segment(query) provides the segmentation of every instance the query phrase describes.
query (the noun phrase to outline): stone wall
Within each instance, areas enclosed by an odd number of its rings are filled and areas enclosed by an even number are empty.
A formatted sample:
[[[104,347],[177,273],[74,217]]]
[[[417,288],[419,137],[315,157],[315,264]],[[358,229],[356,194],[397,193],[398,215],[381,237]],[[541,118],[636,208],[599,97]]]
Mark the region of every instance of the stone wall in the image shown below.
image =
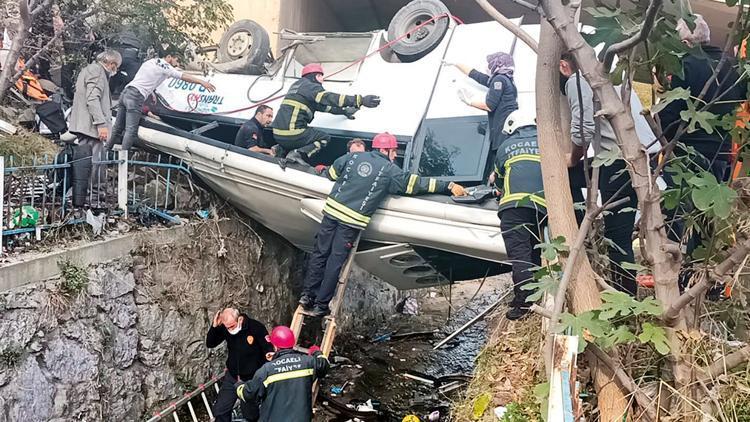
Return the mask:
[[[223,369],[225,347],[207,351],[204,341],[210,318],[216,310],[232,304],[270,326],[289,323],[300,290],[305,255],[274,234],[251,222],[204,222],[178,229],[155,240],[139,243],[128,256],[87,267],[88,282],[80,292],[64,291],[71,283],[62,277],[0,293],[0,421],[140,420],[146,414],[163,407],[176,397]],[[355,271],[341,323],[344,331],[390,314],[399,293],[361,270]]]

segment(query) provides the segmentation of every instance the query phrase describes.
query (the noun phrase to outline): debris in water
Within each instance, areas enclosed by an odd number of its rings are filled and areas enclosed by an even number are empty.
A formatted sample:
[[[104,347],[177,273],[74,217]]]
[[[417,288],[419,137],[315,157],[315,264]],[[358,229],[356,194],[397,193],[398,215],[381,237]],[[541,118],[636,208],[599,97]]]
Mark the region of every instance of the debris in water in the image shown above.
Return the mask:
[[[410,296],[405,298],[396,305],[396,311],[402,314],[407,315],[413,315],[415,316],[419,314],[419,304],[417,300]]]

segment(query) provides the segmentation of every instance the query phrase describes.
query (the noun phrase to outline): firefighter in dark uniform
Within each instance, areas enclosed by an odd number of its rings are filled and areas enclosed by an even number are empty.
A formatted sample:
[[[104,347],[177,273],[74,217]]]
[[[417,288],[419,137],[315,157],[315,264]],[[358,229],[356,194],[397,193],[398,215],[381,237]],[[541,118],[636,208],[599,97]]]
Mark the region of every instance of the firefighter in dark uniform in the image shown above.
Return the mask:
[[[320,64],[314,63],[303,67],[300,79],[291,86],[280,106],[277,115],[272,124],[274,137],[279,146],[289,153],[285,159],[304,165],[329,142],[330,137],[327,133],[308,126],[313,119],[316,111],[338,114],[353,118],[354,113],[362,106],[370,108],[377,107],[380,103],[380,98],[374,95],[343,95],[327,91],[322,87],[323,77],[323,69]]]
[[[499,193],[499,211],[500,225],[507,255],[511,262],[514,296],[506,316],[509,320],[516,320],[524,317],[529,311],[531,304],[525,301],[532,291],[521,289],[533,279],[531,268],[541,265],[541,250],[535,247],[543,240],[543,225],[546,221],[546,204],[543,192],[543,183],[535,122],[532,114],[516,111],[509,116],[503,130],[507,137],[500,145],[495,158],[495,185]]]
[[[349,153],[339,158],[327,169],[326,176],[335,182],[323,209],[324,217],[316,237],[314,248],[309,263],[300,304],[308,310],[312,308],[311,316],[326,316],[330,311],[328,305],[334,294],[340,271],[357,237],[368,225],[372,216],[388,194],[405,195],[415,195],[433,193],[451,193],[456,196],[467,195],[463,187],[452,182],[441,181],[431,178],[424,178],[404,172],[393,162],[397,153],[397,140],[392,134],[382,133],[374,137],[372,144],[373,151]]]
[[[237,133],[235,140],[234,145],[248,150],[273,156],[274,152],[267,142],[264,138],[264,128],[269,127],[273,119],[273,112],[272,108],[266,105],[259,105],[253,118],[243,123]]]
[[[265,340],[268,333],[264,325],[233,308],[227,308],[215,314],[212,325],[207,334],[206,342],[207,348],[215,348],[225,341],[227,345],[227,372],[224,377],[213,408],[213,414],[217,422],[231,422],[232,410],[237,400],[234,385],[238,382],[251,380],[258,369],[267,363],[267,354],[273,351],[273,346]],[[243,415],[248,422],[254,422],[258,420],[259,410],[258,403],[252,399],[241,403],[240,407]]]
[[[293,333],[288,327],[278,326],[273,329],[269,340],[276,350],[272,360],[258,370],[252,380],[246,383],[237,385],[236,394],[243,402],[257,401],[261,404],[260,417],[260,422],[310,422],[313,416],[312,407],[312,387],[314,382],[326,375],[330,367],[327,357],[322,354],[317,346],[311,347],[308,355],[293,350],[296,341]]]
[[[494,152],[489,156],[494,158],[494,153],[506,137],[502,130],[505,122],[510,113],[518,109],[517,90],[513,79],[514,67],[514,59],[509,53],[499,52],[487,56],[488,67],[490,76],[468,66],[461,64],[451,64],[478,83],[488,88],[485,98],[473,98],[465,88],[458,91],[459,97],[463,102],[470,106],[487,112],[490,125],[490,137],[492,144],[490,149]]]

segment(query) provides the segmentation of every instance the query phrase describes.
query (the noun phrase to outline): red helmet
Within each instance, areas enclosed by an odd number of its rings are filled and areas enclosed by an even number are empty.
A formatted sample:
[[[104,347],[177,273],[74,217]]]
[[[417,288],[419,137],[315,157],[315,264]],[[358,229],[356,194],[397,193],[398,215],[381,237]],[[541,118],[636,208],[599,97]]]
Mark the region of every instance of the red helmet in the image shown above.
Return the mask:
[[[386,132],[385,133],[381,133],[375,136],[372,141],[372,149],[396,149],[398,146],[396,137]]]
[[[309,74],[316,73],[318,73],[323,74],[324,72],[322,66],[318,63],[312,63],[305,65],[302,70],[301,76],[305,76]]]
[[[272,331],[270,335],[267,339],[271,344],[280,349],[288,349],[293,348],[296,342],[294,334],[291,329],[285,326],[276,326]]]

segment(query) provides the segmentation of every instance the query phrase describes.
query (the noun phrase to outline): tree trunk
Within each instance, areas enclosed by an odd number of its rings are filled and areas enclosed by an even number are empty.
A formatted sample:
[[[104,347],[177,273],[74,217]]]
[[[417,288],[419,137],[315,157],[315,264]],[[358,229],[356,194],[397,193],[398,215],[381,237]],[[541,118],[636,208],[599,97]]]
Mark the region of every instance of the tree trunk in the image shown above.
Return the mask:
[[[537,116],[548,116],[537,120],[538,138],[546,202],[552,206],[548,207],[548,219],[552,238],[561,235],[569,242],[576,238],[578,229],[573,208],[573,202],[565,159],[560,140],[564,132],[560,110],[561,99],[558,64],[562,49],[562,44],[552,28],[546,21],[542,21],[539,45],[543,46],[537,54],[536,83],[536,98]],[[571,280],[571,286],[568,290],[568,302],[572,311],[576,314],[600,307],[601,300],[595,275],[585,254],[580,254],[578,260],[580,264],[575,266],[579,271]],[[609,422],[622,420],[622,415],[628,411],[628,402],[624,393],[613,380],[612,372],[603,364],[597,364],[594,373],[595,386],[598,392],[598,402],[602,421]],[[592,354],[589,361],[594,363],[596,359]]]
[[[0,104],[2,103],[8,90],[15,82],[10,78],[14,75],[17,61],[20,55],[21,50],[28,36],[31,23],[31,17],[29,11],[29,5],[27,0],[19,0],[19,9],[20,15],[16,35],[12,42],[12,46],[7,57],[6,62],[2,64],[2,71],[0,74]]]
[[[583,75],[590,84],[595,95],[602,105],[601,113],[607,117],[613,128],[628,168],[633,187],[637,194],[641,213],[640,226],[644,234],[645,242],[646,259],[651,266],[655,280],[656,297],[667,306],[679,297],[678,279],[681,257],[675,244],[668,239],[664,225],[664,219],[660,206],[661,192],[650,176],[649,160],[638,139],[631,113],[625,108],[609,78],[604,73],[602,65],[597,59],[595,51],[585,41],[567,14],[566,9],[560,0],[543,0],[542,5],[547,19],[558,35],[573,54]],[[690,384],[690,366],[682,360],[681,341],[675,330],[686,328],[686,320],[683,311],[673,327],[666,327],[671,349],[670,358],[677,388]]]

